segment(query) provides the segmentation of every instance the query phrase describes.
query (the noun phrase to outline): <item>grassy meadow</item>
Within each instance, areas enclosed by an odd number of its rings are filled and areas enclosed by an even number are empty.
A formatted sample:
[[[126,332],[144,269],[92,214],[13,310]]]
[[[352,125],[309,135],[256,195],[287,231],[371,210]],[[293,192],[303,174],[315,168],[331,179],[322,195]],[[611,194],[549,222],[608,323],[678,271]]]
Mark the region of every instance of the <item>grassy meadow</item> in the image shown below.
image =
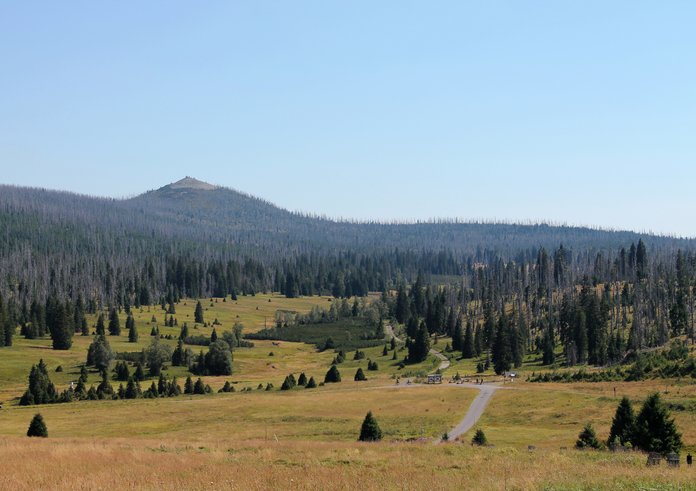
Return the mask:
[[[287,341],[254,340],[254,347],[235,349],[232,376],[203,378],[216,393],[209,395],[184,395],[172,398],[90,401],[23,407],[15,403],[24,390],[31,365],[43,358],[59,391],[77,379],[92,337],[76,335],[70,351],[53,351],[49,339],[26,340],[17,334],[12,347],[0,349],[0,456],[7,471],[0,476],[0,489],[90,489],[97,488],[192,489],[522,489],[658,489],[696,489],[696,468],[645,467],[645,455],[573,450],[573,445],[584,423],[593,422],[599,438],[605,441],[616,405],[623,394],[632,399],[636,411],[647,395],[657,390],[671,406],[687,451],[696,452],[696,385],[693,380],[651,380],[639,382],[526,383],[526,375],[539,368],[536,354],[528,356],[517,380],[496,392],[476,427],[484,430],[492,447],[470,447],[472,430],[458,441],[434,445],[432,441],[456,425],[465,415],[478,390],[448,383],[432,386],[396,384],[396,377],[418,377],[435,371],[440,362],[434,355],[419,364],[398,367],[407,354],[403,344],[383,355],[384,344],[360,349],[366,357],[355,361],[351,350],[339,368],[343,381],[310,389],[277,390],[287,374],[304,372],[321,383],[336,353],[331,350],[321,352],[312,344]],[[219,321],[217,333],[230,329],[236,321],[244,324],[245,332],[253,332],[273,323],[276,310],[309,311],[314,305],[328,306],[328,298],[286,299],[277,295],[259,295],[236,300],[204,299],[205,322]],[[164,327],[165,312],[157,305],[133,310],[140,340],[129,344],[122,312],[120,337],[107,336],[114,352],[139,352],[151,342],[150,330],[156,325],[173,348],[184,321],[188,323],[190,335],[210,336],[213,327],[193,324],[195,300],[186,299],[176,305],[177,327]],[[384,441],[373,445],[355,442],[366,411],[373,411],[384,433]],[[476,360],[460,360],[455,353],[447,353],[453,365],[443,372],[446,381],[456,373],[476,378]],[[41,412],[48,427],[49,439],[27,439],[24,435],[34,413]],[[164,373],[182,383],[188,374],[184,367],[168,367]],[[237,393],[217,393],[225,381],[231,381]],[[360,366],[369,380],[357,383],[352,378]],[[451,339],[439,338],[432,347],[442,352]],[[484,375],[489,383],[503,383],[489,371]],[[90,371],[88,386],[99,382],[98,373]],[[257,385],[271,382],[276,390],[258,390]],[[379,370],[367,371],[368,360],[377,361]],[[89,315],[89,326],[95,325],[96,315]],[[191,346],[195,354],[206,347]]]

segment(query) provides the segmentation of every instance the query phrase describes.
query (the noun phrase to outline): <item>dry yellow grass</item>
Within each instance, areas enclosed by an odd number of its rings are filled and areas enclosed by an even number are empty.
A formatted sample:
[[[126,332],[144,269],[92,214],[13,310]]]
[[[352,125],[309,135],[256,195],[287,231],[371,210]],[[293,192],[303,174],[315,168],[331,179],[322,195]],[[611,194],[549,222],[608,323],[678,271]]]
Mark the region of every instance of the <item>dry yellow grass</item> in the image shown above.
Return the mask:
[[[0,442],[0,458],[4,465],[0,477],[0,488],[18,490],[55,489],[75,490],[110,489],[186,490],[219,489],[244,490],[289,489],[325,490],[446,489],[469,490],[636,490],[696,490],[696,468],[645,467],[643,455],[568,451],[522,451],[506,448],[475,448],[459,444],[442,445],[395,443],[362,444],[355,442],[276,442],[272,441],[226,442],[218,440],[204,446],[184,440],[145,440],[117,439],[105,440],[59,439],[35,440],[8,438]]]

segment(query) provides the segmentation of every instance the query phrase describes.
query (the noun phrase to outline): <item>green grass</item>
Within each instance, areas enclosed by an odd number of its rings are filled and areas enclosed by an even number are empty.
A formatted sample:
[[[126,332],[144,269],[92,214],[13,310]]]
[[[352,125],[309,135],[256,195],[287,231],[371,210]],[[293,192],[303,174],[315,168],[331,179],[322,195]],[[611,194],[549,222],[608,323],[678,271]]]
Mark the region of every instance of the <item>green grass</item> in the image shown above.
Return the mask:
[[[336,322],[300,325],[287,327],[275,327],[262,330],[251,335],[249,339],[267,339],[309,343],[314,345],[321,349],[329,337],[333,340],[336,349],[351,350],[373,346],[382,345],[384,341],[383,337],[375,339],[375,329],[366,325],[365,319],[360,318],[346,318]]]

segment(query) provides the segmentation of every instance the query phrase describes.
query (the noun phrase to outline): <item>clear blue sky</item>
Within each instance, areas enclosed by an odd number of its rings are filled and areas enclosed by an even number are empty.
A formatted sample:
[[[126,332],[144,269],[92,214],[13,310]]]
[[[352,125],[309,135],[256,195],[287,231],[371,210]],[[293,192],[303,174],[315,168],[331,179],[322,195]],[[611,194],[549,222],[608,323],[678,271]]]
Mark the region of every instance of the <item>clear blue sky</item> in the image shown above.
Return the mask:
[[[447,2],[371,1],[253,2],[56,2],[0,2],[0,182],[71,190],[95,195],[124,196],[159,187],[187,175],[253,193],[287,208],[353,218],[406,219],[442,217],[556,221],[696,236],[696,2],[606,1],[559,2],[505,1]]]

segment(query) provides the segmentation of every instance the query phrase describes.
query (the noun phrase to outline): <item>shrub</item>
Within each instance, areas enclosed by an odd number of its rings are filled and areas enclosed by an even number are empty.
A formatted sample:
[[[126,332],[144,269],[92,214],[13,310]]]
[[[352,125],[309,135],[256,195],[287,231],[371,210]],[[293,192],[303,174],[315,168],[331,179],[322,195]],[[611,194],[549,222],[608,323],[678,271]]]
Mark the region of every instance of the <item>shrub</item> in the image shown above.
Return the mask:
[[[317,387],[316,381],[315,381],[314,377],[310,377],[310,378],[305,387],[307,389],[312,389]]]
[[[366,381],[367,379],[362,369],[363,368],[358,368],[354,377],[354,380],[357,381]]]

